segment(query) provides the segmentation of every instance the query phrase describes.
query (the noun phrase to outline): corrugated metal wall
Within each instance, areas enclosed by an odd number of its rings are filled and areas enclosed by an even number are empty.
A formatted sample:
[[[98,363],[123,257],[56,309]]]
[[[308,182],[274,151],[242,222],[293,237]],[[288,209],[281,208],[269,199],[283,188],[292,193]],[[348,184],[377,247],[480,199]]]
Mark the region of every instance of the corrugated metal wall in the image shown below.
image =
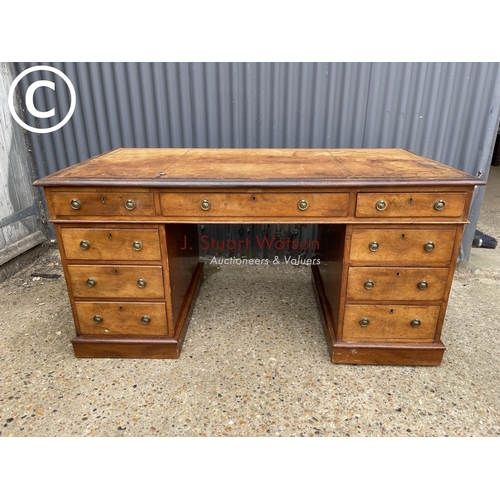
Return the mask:
[[[298,148],[403,147],[486,179],[500,112],[500,63],[14,63],[15,72],[19,73],[27,67],[44,64],[61,69],[75,85],[78,101],[74,116],[61,130],[48,134],[31,134],[31,147],[38,174],[42,176],[116,147],[269,147]],[[303,239],[314,237],[314,226],[207,226],[201,230],[219,238],[229,238],[245,232],[282,232]],[[41,126],[53,126],[68,110],[69,96],[63,92],[40,89],[35,95],[37,107],[42,110],[56,106],[58,114]],[[468,258],[484,190],[477,190],[464,240],[462,258]],[[28,76],[20,84],[22,96],[32,79]],[[51,81],[54,75],[47,73],[42,76]],[[29,124],[37,123],[32,117],[26,116]]]

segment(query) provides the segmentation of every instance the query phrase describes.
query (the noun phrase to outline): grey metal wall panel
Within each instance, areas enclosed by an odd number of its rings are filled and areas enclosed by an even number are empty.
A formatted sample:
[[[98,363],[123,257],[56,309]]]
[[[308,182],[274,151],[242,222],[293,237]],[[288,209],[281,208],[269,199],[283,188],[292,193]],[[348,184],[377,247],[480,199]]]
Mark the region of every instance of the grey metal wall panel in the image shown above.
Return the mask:
[[[42,63],[58,68],[68,76],[75,86],[78,99],[75,115],[63,128],[50,134],[31,134],[33,158],[40,177],[116,147],[212,147],[303,148],[403,147],[475,175],[479,172],[486,179],[500,111],[500,63]],[[472,224],[466,228],[462,257],[467,259],[482,199],[482,191],[478,189],[471,214]],[[315,226],[291,226],[284,230],[294,233],[298,229],[300,239],[314,238]],[[228,237],[242,228],[206,226],[205,231]],[[41,108],[48,105],[52,91],[41,89],[36,92]],[[57,108],[68,109],[68,95],[58,97]],[[14,63],[16,75],[27,67],[41,63]],[[254,231],[280,230],[271,226],[250,229]],[[21,91],[25,92],[30,80],[26,78]],[[50,80],[54,77],[50,73],[43,76]]]
[[[498,115],[500,64],[494,63],[373,63],[364,147],[403,147],[476,175],[480,164],[488,160],[489,151]]]

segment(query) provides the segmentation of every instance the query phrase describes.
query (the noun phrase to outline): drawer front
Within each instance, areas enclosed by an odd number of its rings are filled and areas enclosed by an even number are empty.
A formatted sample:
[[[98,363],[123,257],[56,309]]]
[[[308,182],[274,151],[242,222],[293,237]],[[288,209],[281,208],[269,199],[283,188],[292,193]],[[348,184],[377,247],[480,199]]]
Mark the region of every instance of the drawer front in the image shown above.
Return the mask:
[[[75,306],[82,335],[124,335],[147,336],[167,336],[167,331],[166,311],[164,303],[155,303],[143,302],[139,303],[121,302],[76,302]]]
[[[163,216],[186,217],[222,217],[226,218],[237,217],[291,217],[302,218],[346,216],[348,212],[349,194],[345,193],[209,193],[161,193],[161,210]]]
[[[422,307],[418,306],[376,305],[347,305],[345,312],[343,336],[343,341],[411,342],[433,342],[440,310],[440,306],[432,306]]]
[[[155,215],[154,197],[152,193],[135,192],[53,192],[52,197],[55,214],[56,217],[64,216],[73,218],[84,217],[112,217],[117,216],[121,217],[134,218]]]
[[[399,265],[412,266],[433,265],[441,267],[448,267],[450,262],[456,234],[456,228],[432,229],[371,229],[353,228],[350,255],[350,259],[353,264],[360,263],[368,265]]]
[[[431,301],[439,301],[443,299],[449,271],[445,268],[389,268],[367,267],[350,267],[348,274],[347,301],[369,301],[373,300],[398,301],[416,301],[420,300]]]
[[[142,298],[147,299],[164,298],[162,266],[118,266],[105,265],[101,266],[69,265],[68,272],[74,298]]]
[[[358,193],[356,207],[356,217],[377,218],[399,217],[400,218],[433,217],[463,218],[464,214],[466,196],[465,192],[457,193]]]
[[[62,227],[60,232],[65,253],[67,259],[100,260],[131,260],[135,261],[150,260],[161,260],[159,236],[158,229],[120,229],[66,228]]]

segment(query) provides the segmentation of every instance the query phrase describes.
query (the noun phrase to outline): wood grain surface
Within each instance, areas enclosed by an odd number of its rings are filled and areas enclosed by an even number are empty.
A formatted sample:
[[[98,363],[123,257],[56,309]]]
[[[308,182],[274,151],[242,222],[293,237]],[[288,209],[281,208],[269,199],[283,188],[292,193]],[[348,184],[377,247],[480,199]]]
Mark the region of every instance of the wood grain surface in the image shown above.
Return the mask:
[[[196,216],[210,217],[217,216],[228,216],[236,218],[244,216],[267,217],[297,217],[306,219],[310,217],[323,217],[346,216],[348,211],[349,193],[313,193],[307,192],[299,193],[274,193],[270,192],[258,193],[229,193],[206,192],[202,193],[161,193],[161,213],[165,216],[183,217]],[[204,199],[210,203],[210,208],[203,210],[201,206]],[[302,211],[299,207],[300,201],[305,201],[307,205]]]
[[[136,229],[92,228],[69,228],[61,227],[61,233],[62,243],[65,249],[67,259],[92,260],[110,260],[153,261],[161,259],[159,236],[157,229]],[[80,244],[85,241],[90,245],[88,249],[83,249]],[[135,250],[133,246],[134,242],[140,242],[140,250]]]
[[[348,302],[359,301],[439,301],[443,300],[449,269],[445,268],[406,268],[350,267],[348,274],[347,297]],[[418,286],[420,282],[425,282],[426,288],[421,290]],[[367,289],[366,282],[370,282]]]
[[[456,227],[447,226],[440,229],[414,229],[410,226],[396,229],[379,228],[375,226],[371,228],[353,228],[350,256],[351,264],[364,265],[370,265],[424,266],[449,267],[451,252],[455,243]],[[426,251],[424,247],[425,243],[433,243],[436,247],[431,251]],[[378,243],[378,249],[374,251],[369,250],[372,242]]]
[[[443,184],[456,183],[466,185],[484,184],[484,181],[438,162],[401,149],[186,149],[122,148],[90,159],[39,180],[34,184],[44,186],[70,185],[117,186],[208,186],[310,185],[322,186],[335,185],[360,185],[370,180],[372,185],[431,184]]]
[[[67,270],[75,298],[105,298],[109,299],[120,298],[149,299],[158,299],[164,297],[162,266],[93,265],[68,265]],[[147,283],[143,288],[139,287],[137,282],[141,279]],[[90,278],[96,281],[95,286],[87,286]]]
[[[55,216],[70,216],[75,218],[89,216],[119,216],[133,218],[150,216],[155,214],[154,198],[152,193],[124,192],[119,193],[102,190],[94,192],[58,191],[53,193],[53,203]],[[82,206],[78,209],[72,208],[71,203],[72,200],[78,200]],[[126,202],[130,200],[135,203],[135,208],[131,210],[126,208]]]
[[[466,192],[451,193],[443,191],[439,193],[411,192],[401,193],[379,192],[381,193],[358,193],[357,198],[356,213],[356,217],[377,218],[398,217],[403,218],[438,217],[453,217],[460,218],[463,216],[466,199]],[[434,204],[438,201],[444,201],[444,208],[440,210],[436,210]],[[377,203],[383,201],[387,207],[382,210],[376,208]]]
[[[82,335],[97,335],[118,336],[122,335],[143,336],[167,336],[167,327],[165,307],[165,303],[137,302],[90,302],[80,301],[76,303],[76,309],[78,316]],[[102,323],[96,323],[93,318],[97,315],[102,317]],[[150,319],[149,323],[145,324],[142,320],[146,316]]]
[[[368,341],[391,342],[433,342],[440,306],[394,305],[350,305],[346,305],[343,341]],[[419,327],[412,327],[411,320],[419,319],[421,323]],[[369,320],[368,326],[361,326],[360,321],[365,318]]]

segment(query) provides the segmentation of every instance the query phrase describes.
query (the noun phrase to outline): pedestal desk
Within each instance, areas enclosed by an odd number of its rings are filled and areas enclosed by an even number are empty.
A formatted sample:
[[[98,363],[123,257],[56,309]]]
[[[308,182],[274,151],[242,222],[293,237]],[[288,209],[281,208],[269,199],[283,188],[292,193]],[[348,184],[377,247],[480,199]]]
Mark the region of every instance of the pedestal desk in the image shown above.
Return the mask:
[[[318,265],[312,265],[312,274],[331,358],[334,363],[425,365],[440,365],[444,351],[441,333],[459,248],[475,185],[485,183],[470,175],[403,149],[117,149],[50,175],[34,183],[43,187],[59,246],[77,334],[72,343],[76,357],[179,358],[202,273],[202,264],[199,260],[197,224],[226,223],[285,223],[318,224]]]

